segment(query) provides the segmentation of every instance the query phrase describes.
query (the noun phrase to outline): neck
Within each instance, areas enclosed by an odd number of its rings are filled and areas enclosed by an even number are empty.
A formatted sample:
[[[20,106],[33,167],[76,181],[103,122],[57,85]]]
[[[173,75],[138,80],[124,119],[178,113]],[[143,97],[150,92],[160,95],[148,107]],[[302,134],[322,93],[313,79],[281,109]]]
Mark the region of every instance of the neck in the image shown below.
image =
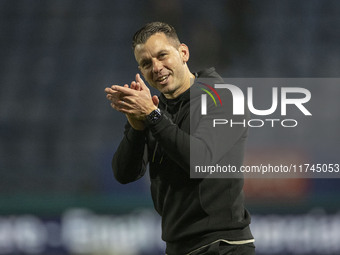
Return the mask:
[[[193,85],[195,78],[196,78],[194,74],[191,73],[189,69],[187,69],[187,73],[185,81],[184,81],[182,86],[174,93],[168,94],[164,94],[164,96],[168,99],[173,99],[177,97],[183,93]]]
[[[193,85],[196,78],[196,76],[192,73],[190,71],[190,87]]]

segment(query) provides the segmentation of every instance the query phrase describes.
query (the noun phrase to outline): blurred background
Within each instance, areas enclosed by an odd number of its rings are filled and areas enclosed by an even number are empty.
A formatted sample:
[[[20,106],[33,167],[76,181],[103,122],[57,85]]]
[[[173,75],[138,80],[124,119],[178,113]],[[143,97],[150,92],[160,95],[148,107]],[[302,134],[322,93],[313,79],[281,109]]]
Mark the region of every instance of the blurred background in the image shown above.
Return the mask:
[[[148,0],[144,1],[92,0],[0,0],[0,240],[0,254],[90,254],[151,255],[164,254],[164,245],[160,238],[160,218],[155,214],[150,196],[148,176],[132,184],[121,185],[114,180],[110,165],[112,156],[122,137],[125,117],[111,109],[105,97],[104,88],[109,85],[130,83],[138,70],[131,48],[131,39],[134,32],[147,22],[158,20],[167,22],[175,26],[181,40],[189,46],[191,55],[189,63],[191,72],[214,65],[222,77],[308,77],[335,78],[340,76],[340,2],[335,0],[268,0],[170,1]],[[340,254],[340,179],[301,179],[247,179],[245,187],[248,208],[253,216],[251,227],[255,236],[258,254]],[[256,162],[269,155],[273,161],[323,163],[340,163],[339,155],[340,105],[338,101],[340,87],[319,87],[312,87],[312,100],[323,94],[314,111],[324,125],[310,125],[306,128],[277,135],[261,130],[251,130],[248,145],[246,163]]]

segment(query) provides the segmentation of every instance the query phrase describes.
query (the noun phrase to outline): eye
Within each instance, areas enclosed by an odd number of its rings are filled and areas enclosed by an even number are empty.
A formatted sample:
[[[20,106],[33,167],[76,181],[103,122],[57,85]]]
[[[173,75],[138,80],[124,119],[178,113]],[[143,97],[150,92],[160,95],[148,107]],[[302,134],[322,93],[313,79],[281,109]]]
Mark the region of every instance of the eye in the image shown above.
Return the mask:
[[[150,67],[151,63],[148,61],[143,62],[141,63],[141,67],[145,69]]]
[[[160,53],[159,55],[159,59],[164,59],[165,58],[167,54],[165,53]]]

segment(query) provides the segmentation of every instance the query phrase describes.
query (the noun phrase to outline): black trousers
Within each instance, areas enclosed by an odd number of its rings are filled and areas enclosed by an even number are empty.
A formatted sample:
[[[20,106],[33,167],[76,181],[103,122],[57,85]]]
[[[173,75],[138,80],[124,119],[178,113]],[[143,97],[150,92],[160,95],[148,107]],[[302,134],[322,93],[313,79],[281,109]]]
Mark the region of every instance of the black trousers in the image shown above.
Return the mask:
[[[253,243],[238,245],[233,245],[223,242],[218,242],[198,250],[192,253],[189,254],[192,255],[255,255],[255,247]]]

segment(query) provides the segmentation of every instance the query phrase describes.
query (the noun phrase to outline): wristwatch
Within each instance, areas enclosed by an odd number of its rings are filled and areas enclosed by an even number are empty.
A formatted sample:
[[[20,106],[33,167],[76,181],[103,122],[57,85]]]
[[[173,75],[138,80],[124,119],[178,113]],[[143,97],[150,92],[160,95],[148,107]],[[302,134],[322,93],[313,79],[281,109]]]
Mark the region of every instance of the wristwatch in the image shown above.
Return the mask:
[[[154,110],[150,113],[150,114],[146,116],[146,118],[148,122],[153,124],[157,122],[161,117],[162,116],[161,112],[159,108],[158,108]]]

